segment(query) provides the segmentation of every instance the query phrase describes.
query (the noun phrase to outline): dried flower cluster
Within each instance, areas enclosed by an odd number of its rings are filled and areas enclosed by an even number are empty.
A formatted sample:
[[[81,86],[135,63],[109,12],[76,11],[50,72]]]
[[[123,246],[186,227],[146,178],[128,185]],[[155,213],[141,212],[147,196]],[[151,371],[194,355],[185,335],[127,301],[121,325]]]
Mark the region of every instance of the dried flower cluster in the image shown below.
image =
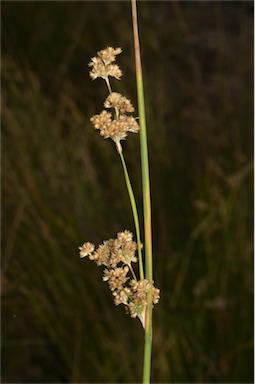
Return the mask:
[[[95,129],[100,130],[100,135],[106,138],[111,138],[116,144],[118,151],[121,151],[120,140],[124,140],[127,135],[127,132],[137,133],[139,130],[139,126],[135,118],[125,114],[134,112],[134,108],[130,100],[124,96],[111,90],[109,79],[110,76],[119,79],[123,75],[118,65],[114,64],[117,55],[122,52],[121,48],[115,48],[109,47],[105,49],[97,52],[97,56],[92,58],[89,64],[91,68],[90,75],[93,80],[99,77],[103,78],[106,82],[108,88],[109,94],[104,103],[104,107],[108,109],[113,109],[113,114],[104,110],[99,114],[95,115],[90,119]]]
[[[137,249],[137,244],[133,240],[133,234],[129,231],[126,230],[117,234],[117,238],[104,241],[96,250],[94,244],[87,242],[82,245],[79,249],[81,258],[88,256],[90,260],[94,260],[98,266],[103,265],[106,267],[104,271],[103,281],[107,281],[114,298],[115,305],[124,304],[131,317],[138,317],[145,327],[145,314],[148,294],[151,289],[152,297],[152,305],[158,303],[159,299],[159,289],[155,288],[147,279],[137,280],[132,267],[131,263],[137,261],[136,253]]]
[[[95,128],[100,130],[100,135],[106,138],[112,138],[115,142],[124,139],[127,135],[127,131],[135,133],[139,131],[139,127],[136,121],[133,117],[124,115],[120,115],[118,120],[116,119],[112,119],[112,114],[104,110],[99,114],[91,117],[91,121]]]
[[[123,50],[121,48],[117,48],[115,49],[111,47],[109,47],[105,49],[98,52],[97,51],[97,56],[92,58],[90,64],[89,62],[89,66],[93,68],[90,72],[90,76],[93,80],[99,77],[106,79],[110,76],[114,77],[119,80],[122,75],[122,72],[117,64],[112,64],[116,59],[116,55],[120,54]]]

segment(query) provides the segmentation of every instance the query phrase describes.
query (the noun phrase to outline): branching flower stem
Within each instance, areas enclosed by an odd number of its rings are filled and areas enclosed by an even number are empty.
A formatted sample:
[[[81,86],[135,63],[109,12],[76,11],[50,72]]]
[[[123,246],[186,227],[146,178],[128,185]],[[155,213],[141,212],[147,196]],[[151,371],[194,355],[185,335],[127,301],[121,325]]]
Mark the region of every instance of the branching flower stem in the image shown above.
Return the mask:
[[[108,76],[105,78],[105,79],[109,93],[110,94],[112,94],[112,91],[110,83]],[[119,113],[117,108],[116,107],[114,108],[115,112],[115,117],[117,121],[119,117]],[[118,145],[116,142],[116,146],[118,147]],[[120,143],[119,144],[120,146]]]
[[[137,282],[137,279],[131,264],[129,265],[128,265],[132,275],[135,281],[136,280]]]
[[[110,83],[108,76],[105,78],[105,79],[109,93],[110,95],[112,92],[112,91]]]
[[[139,271],[141,281],[144,278],[143,263],[142,258],[141,247],[140,228],[138,215],[136,203],[134,195],[129,176],[124,157],[122,151],[118,150],[122,164],[126,183],[127,188],[129,196],[133,214],[135,224],[137,241],[138,251]]]
[[[139,271],[140,279],[144,279],[143,262],[142,260],[141,245],[140,226],[139,221],[137,207],[130,179],[125,161],[120,141],[116,140],[115,142],[117,149],[118,153],[119,153],[123,168],[126,184],[130,200],[136,231],[136,233],[138,249]],[[112,94],[112,91],[110,83],[108,76],[105,79],[109,93],[110,94]],[[115,118],[118,119],[118,111],[115,107]]]

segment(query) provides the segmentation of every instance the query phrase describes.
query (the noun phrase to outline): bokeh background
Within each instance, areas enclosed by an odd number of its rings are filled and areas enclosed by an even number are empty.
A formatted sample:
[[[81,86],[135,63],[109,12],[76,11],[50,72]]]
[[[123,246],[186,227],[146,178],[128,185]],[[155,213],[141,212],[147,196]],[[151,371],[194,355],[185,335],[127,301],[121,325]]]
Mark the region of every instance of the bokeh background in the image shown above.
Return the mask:
[[[112,80],[112,88],[128,96],[136,106],[136,86],[130,6],[129,1],[33,2],[2,1],[2,11],[2,338],[2,383],[85,383],[89,382],[136,383],[141,381],[143,352],[143,332],[139,321],[129,318],[122,307],[115,307],[108,286],[101,281],[102,270],[88,260],[79,260],[78,248],[85,240],[98,244],[125,229],[135,230],[119,158],[112,142],[101,138],[88,121],[90,116],[101,111],[107,88],[101,78],[92,82],[89,77],[87,64],[97,51],[108,46],[124,48],[117,60],[124,73],[122,81]],[[253,1],[139,1],[138,6],[146,99],[152,197],[155,285],[161,289],[161,299],[154,312],[154,334],[152,383],[253,383],[253,6]],[[123,146],[137,198],[140,216],[142,212],[139,142],[139,136],[130,134]]]

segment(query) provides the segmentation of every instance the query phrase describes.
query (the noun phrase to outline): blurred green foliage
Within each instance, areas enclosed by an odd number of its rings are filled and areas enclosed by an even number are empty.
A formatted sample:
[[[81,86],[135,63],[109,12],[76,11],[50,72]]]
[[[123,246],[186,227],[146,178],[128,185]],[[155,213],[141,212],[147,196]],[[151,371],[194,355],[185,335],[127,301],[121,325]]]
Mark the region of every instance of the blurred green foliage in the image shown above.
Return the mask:
[[[91,127],[88,117],[100,111],[107,89],[101,80],[90,81],[87,62],[97,51],[110,45],[124,48],[118,62],[124,73],[122,81],[113,81],[113,88],[135,101],[136,93],[130,5],[128,1],[42,2],[2,2],[2,309],[2,382],[59,382],[124,382],[135,383],[141,379],[143,351],[143,332],[139,321],[131,320],[122,308],[114,307],[107,285],[101,281],[101,270],[87,260],[79,260],[78,246],[89,240],[97,244],[124,229],[134,230],[131,211],[119,160],[112,141],[101,139]],[[153,213],[155,285],[161,289],[161,299],[154,312],[154,336],[152,381],[163,383],[190,382],[253,383],[253,2],[210,2],[140,1],[138,6],[146,93]],[[124,144],[126,157],[141,213],[142,209],[140,171],[139,138],[131,134]]]

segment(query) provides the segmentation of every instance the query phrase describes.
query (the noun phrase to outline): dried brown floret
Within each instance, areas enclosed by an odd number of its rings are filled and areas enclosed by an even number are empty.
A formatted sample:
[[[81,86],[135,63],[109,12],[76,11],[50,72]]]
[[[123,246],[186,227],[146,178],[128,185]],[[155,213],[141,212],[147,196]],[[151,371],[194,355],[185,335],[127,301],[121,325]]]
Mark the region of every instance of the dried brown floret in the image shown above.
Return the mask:
[[[132,280],[130,281],[130,285],[135,301],[141,302],[145,300],[147,303],[147,296],[150,289],[151,287],[152,291],[152,303],[154,304],[158,303],[159,299],[159,289],[155,288],[153,284],[152,284],[146,279],[142,279],[144,280],[135,281],[137,280]]]
[[[112,121],[112,117],[111,113],[107,112],[108,111],[103,110],[100,114],[92,116],[90,119],[90,120],[94,126],[95,129],[98,129],[103,130],[108,129]]]
[[[120,112],[118,113],[123,114],[127,112],[134,112],[134,108],[130,100],[120,94],[121,93],[112,92],[107,98],[104,103],[105,108],[115,108]]]
[[[126,133],[128,131],[134,133],[140,132],[139,131],[139,126],[135,118],[131,116],[122,115],[121,114],[119,118],[120,122],[121,122],[125,124],[125,129]]]
[[[117,79],[120,80],[121,76],[122,76],[122,72],[118,65],[116,64],[111,64],[106,66],[107,72],[108,75]]]
[[[130,231],[126,230],[123,232],[119,232],[117,235],[118,240],[122,243],[120,244],[126,244],[124,243],[128,242],[132,241],[133,237],[133,235]]]
[[[122,49],[120,47],[116,48],[108,47],[105,49],[101,50],[97,52],[98,55],[103,61],[107,63],[114,62],[116,59],[116,55],[120,54],[122,51]]]
[[[114,298],[114,302],[116,306],[120,304],[128,305],[128,303],[130,295],[130,289],[126,287],[125,288],[119,291],[116,290],[112,292]]]
[[[122,262],[130,266],[131,262],[137,262],[137,258],[135,255],[135,253],[137,249],[137,245],[136,243],[132,241],[133,242],[127,242],[123,244],[122,249]]]
[[[108,281],[109,286],[111,290],[111,291],[118,290],[118,291],[122,290],[125,284],[129,278],[127,276],[128,271],[129,273],[129,269],[126,265],[124,268],[118,268],[120,267],[113,269],[106,269],[104,272],[103,281]]]
[[[106,67],[104,63],[101,59],[97,57],[93,57],[89,63],[88,65],[93,68],[91,70],[89,73],[90,77],[94,80],[98,77],[100,77],[104,79],[108,78],[106,77],[108,76]]]
[[[80,258],[82,258],[88,256],[92,254],[95,248],[94,244],[90,243],[91,242],[88,242],[84,243],[80,248],[79,246],[80,254]]]

